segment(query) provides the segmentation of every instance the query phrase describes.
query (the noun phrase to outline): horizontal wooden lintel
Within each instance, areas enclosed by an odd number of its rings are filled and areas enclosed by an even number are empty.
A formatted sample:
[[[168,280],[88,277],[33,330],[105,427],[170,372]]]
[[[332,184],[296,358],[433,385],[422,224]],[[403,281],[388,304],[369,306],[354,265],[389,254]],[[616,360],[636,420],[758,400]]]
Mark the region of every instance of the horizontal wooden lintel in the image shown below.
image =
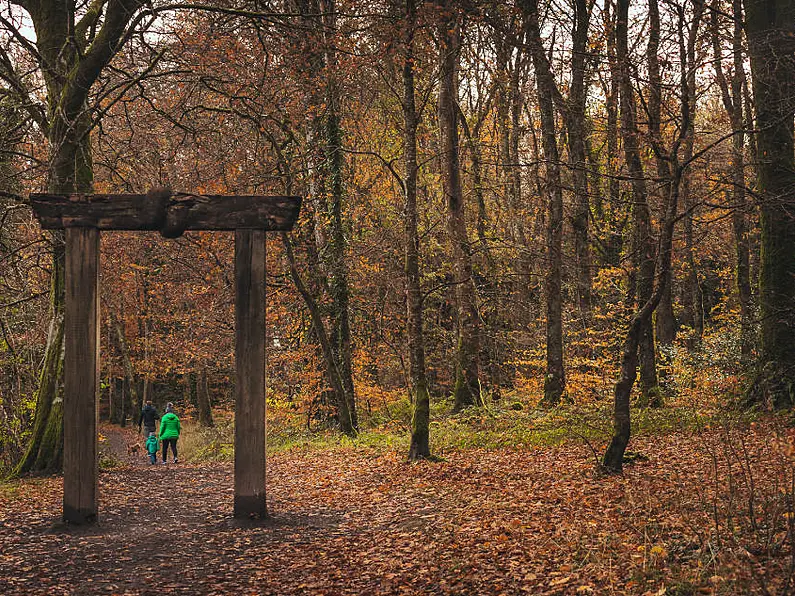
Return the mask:
[[[160,231],[165,237],[177,237],[187,230],[204,230],[217,231],[241,229],[258,229],[268,231],[290,230],[297,220],[301,205],[301,196],[221,195],[195,195],[183,193],[172,194],[168,189],[154,189],[146,194],[75,194],[67,195],[36,193],[29,195],[32,208],[43,229],[58,229],[72,227],[91,227],[104,230]]]

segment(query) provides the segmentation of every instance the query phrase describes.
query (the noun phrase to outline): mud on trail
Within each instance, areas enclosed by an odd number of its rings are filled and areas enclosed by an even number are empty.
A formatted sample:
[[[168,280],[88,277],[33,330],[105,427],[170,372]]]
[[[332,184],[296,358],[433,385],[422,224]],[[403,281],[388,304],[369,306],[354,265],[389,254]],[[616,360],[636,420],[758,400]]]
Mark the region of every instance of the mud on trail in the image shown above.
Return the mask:
[[[92,528],[65,527],[59,523],[62,482],[59,478],[28,479],[0,486],[0,594],[214,594],[654,594],[658,593],[745,594],[759,591],[749,567],[731,556],[731,548],[710,542],[711,510],[705,504],[720,503],[722,485],[714,483],[711,460],[703,448],[717,437],[673,435],[633,444],[650,458],[629,467],[624,477],[594,478],[592,458],[582,446],[521,450],[469,450],[448,453],[442,463],[406,464],[402,454],[350,448],[324,452],[304,450],[276,454],[268,459],[268,505],[272,518],[263,522],[232,519],[233,471],[231,464],[147,465],[144,456],[100,474],[100,523]],[[788,558],[763,562],[769,591],[784,582]],[[132,430],[120,436],[106,434],[110,448],[124,460]]]

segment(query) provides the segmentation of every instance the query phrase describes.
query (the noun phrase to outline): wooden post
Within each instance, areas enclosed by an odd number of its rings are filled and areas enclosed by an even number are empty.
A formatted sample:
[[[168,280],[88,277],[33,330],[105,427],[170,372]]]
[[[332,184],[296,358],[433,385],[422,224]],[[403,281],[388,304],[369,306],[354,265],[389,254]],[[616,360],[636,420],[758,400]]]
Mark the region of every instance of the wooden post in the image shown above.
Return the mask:
[[[265,518],[267,514],[265,479],[266,458],[265,425],[265,236],[264,230],[238,229],[235,236],[235,301],[236,321],[235,334],[236,364],[235,459],[234,516],[240,518]]]
[[[64,469],[63,519],[67,522],[78,524],[94,523],[97,519],[98,507],[97,414],[96,400],[99,387],[99,283],[99,231],[95,228],[66,228],[65,315],[64,391]]]

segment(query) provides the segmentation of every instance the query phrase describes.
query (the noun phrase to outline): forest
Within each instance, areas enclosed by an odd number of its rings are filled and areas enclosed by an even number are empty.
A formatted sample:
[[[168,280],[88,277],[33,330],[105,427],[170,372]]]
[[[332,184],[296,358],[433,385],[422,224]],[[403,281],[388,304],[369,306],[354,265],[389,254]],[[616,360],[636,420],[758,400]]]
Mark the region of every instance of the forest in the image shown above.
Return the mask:
[[[449,593],[454,594],[791,594],[795,592],[795,20],[794,0],[32,0],[0,0],[0,537],[0,592],[7,594],[235,594]],[[301,196],[301,214],[292,230],[266,233],[265,312],[268,518],[261,526],[228,520],[235,422],[235,233],[162,228],[161,232],[103,231],[100,239],[97,403],[100,529],[56,526],[63,483],[67,275],[65,230],[44,229],[33,207],[35,192],[67,197],[136,195],[143,211],[162,197]],[[182,419],[179,465],[148,468],[139,417],[148,400],[161,412],[170,403]],[[186,547],[180,551],[135,529],[148,522],[171,525]]]

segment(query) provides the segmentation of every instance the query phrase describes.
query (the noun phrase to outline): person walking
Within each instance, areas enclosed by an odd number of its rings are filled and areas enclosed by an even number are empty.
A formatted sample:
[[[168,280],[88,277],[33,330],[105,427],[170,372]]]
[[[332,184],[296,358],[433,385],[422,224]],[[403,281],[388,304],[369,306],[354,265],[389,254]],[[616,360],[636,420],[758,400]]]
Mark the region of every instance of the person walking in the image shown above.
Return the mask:
[[[150,460],[150,464],[156,464],[157,462],[158,440],[154,432],[151,432],[148,437],[146,441],[146,447]]]
[[[167,463],[167,458],[168,448],[170,445],[173,455],[173,463],[178,463],[177,443],[180,433],[180,421],[173,409],[173,404],[169,402],[166,407],[165,412],[160,422],[160,432],[159,437],[162,442],[162,454],[163,464]]]
[[[160,418],[156,409],[153,405],[151,400],[147,400],[140,414],[138,424],[138,429],[141,433],[141,428],[143,423],[145,437],[149,437],[151,433],[156,433],[156,421]]]

